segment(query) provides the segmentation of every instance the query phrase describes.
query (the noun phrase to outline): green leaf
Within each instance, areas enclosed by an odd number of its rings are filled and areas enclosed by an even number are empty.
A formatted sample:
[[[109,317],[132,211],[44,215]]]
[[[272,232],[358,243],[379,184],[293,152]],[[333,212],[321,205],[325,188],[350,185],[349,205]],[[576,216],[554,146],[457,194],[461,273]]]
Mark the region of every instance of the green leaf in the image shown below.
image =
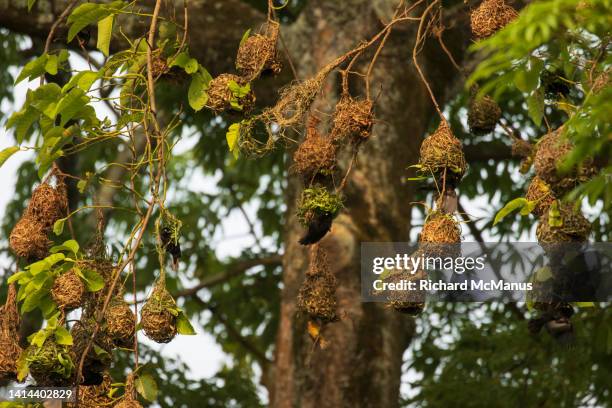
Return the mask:
[[[158,392],[158,388],[156,383],[153,377],[150,374],[146,373],[137,377],[135,381],[135,386],[137,391],[142,397],[151,402],[157,399]]]
[[[528,112],[530,117],[533,121],[535,125],[539,127],[541,125],[544,112],[544,95],[541,89],[538,89],[530,95],[527,99]]]
[[[112,29],[114,20],[114,16],[112,14],[98,21],[98,30],[97,47],[105,56],[109,57],[109,51],[111,38],[112,34]]]
[[[530,214],[534,209],[537,204],[537,201],[528,201],[524,207],[522,207],[519,214],[525,216]]]
[[[595,307],[595,303],[593,302],[576,302],[574,303],[577,307],[582,308],[586,308]]]
[[[86,285],[88,291],[92,292],[96,292],[104,288],[105,284],[102,276],[95,271],[90,269],[83,269],[82,272]]]
[[[27,4],[28,8],[28,11],[31,11],[32,8],[36,1],[37,0],[28,0]]]
[[[48,54],[44,54],[39,57],[27,63],[22,70],[18,76],[15,81],[15,85],[27,78],[31,80],[40,76],[45,73],[46,66],[49,56]]]
[[[10,284],[14,282],[19,280],[21,278],[28,275],[28,272],[24,271],[20,271],[9,277],[9,278],[7,281],[8,284]]]
[[[17,361],[16,360],[17,378],[20,383],[21,382],[28,376],[29,372],[29,368],[28,353],[22,352],[24,353],[21,353]]]
[[[73,344],[73,339],[69,331],[64,327],[63,326],[59,326],[55,331],[55,337],[57,344],[69,346]]]
[[[67,20],[67,24],[70,26],[67,37],[67,41],[70,42],[82,29],[91,24],[96,23],[113,13],[104,4],[90,3],[85,3],[75,8]]]
[[[100,72],[86,71],[82,71],[72,76],[69,82],[62,88],[62,92],[64,93],[76,86],[85,92],[88,92],[91,87],[96,80],[100,78]]]
[[[4,149],[0,152],[0,167],[15,153],[20,150],[20,148],[16,146],[12,146]]]
[[[39,289],[35,290],[27,295],[22,304],[21,309],[21,313],[27,313],[33,310],[39,306],[41,301],[48,293],[48,289],[43,287]]]
[[[248,39],[251,32],[251,28],[247,29],[243,35],[239,44],[239,47],[243,45],[246,40]]]
[[[55,246],[52,247],[49,252],[53,254],[53,253],[57,253],[61,251],[68,251],[75,255],[78,253],[80,247],[79,246],[78,242],[74,240],[68,240],[63,243],[63,244]]]
[[[188,98],[189,104],[196,112],[202,109],[206,104],[208,100],[208,95],[206,91],[208,87],[203,76],[198,72],[192,76],[192,79],[188,91]]]
[[[51,120],[55,120],[56,109],[57,103],[61,96],[61,89],[56,83],[48,83],[37,88],[32,94],[31,105],[47,116]]]
[[[53,75],[57,75],[58,71],[58,57],[55,55],[48,55],[47,62],[46,60],[45,67],[45,71],[50,74]]]
[[[65,218],[63,218],[58,220],[54,223],[53,230],[54,234],[59,236],[60,235],[62,234],[64,227],[64,225],[67,219]]]
[[[60,125],[62,127],[80,111],[83,107],[89,103],[90,99],[87,95],[85,95],[84,91],[78,88],[74,88],[66,95],[61,99],[57,106],[56,110],[56,114],[60,114],[61,118]]]
[[[517,209],[521,208],[527,204],[527,200],[521,197],[513,200],[508,203],[496,214],[493,225],[495,225],[501,221],[505,217]]]
[[[19,111],[12,114],[8,120],[6,125],[6,129],[13,128],[15,133],[15,138],[18,144],[23,142],[33,124],[40,118],[40,112],[32,107],[26,102],[22,110]],[[28,96],[32,93],[29,89]]]
[[[230,152],[232,152],[236,160],[239,154],[238,143],[239,138],[240,134],[240,123],[235,123],[230,125],[226,134],[226,138]]]
[[[169,65],[169,67],[178,66],[184,69],[186,73],[191,74],[196,73],[199,69],[199,65],[196,59],[192,58],[185,52],[180,52],[176,57]]]
[[[177,317],[176,324],[178,334],[185,335],[195,335],[196,333],[188,318],[182,310]]]

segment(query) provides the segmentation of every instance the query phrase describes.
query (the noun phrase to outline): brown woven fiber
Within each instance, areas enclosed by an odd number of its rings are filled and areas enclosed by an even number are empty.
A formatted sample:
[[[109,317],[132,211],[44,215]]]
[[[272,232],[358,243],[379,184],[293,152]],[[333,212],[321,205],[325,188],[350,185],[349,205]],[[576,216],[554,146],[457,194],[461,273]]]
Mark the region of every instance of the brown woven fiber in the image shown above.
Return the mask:
[[[473,134],[480,135],[486,134],[492,132],[495,128],[501,116],[501,109],[494,99],[486,95],[482,97],[475,96],[471,98],[468,111],[468,123],[470,130]]]
[[[236,67],[240,74],[249,80],[252,80],[258,77],[263,73],[268,71],[276,74],[280,72],[282,67],[277,54],[277,41],[280,27],[278,23],[274,22],[264,25],[263,34],[256,34],[248,37],[239,47],[236,60]]]
[[[313,116],[309,122],[305,139],[300,145],[293,155],[293,170],[302,176],[307,184],[316,174],[330,175],[336,166],[336,148],[330,139],[322,136],[317,129],[318,120]]]
[[[331,132],[331,137],[338,145],[349,137],[354,144],[368,139],[371,134],[373,123],[373,105],[371,100],[356,100],[344,93],[336,105],[332,120],[333,124]]]
[[[532,212],[538,217],[546,214],[549,208],[555,200],[555,198],[549,186],[541,179],[536,175],[532,180],[528,187],[525,198],[530,201],[535,201],[536,204]]]
[[[72,269],[57,277],[55,280],[51,290],[51,294],[54,301],[60,309],[67,311],[75,309],[79,307],[83,304],[85,292],[85,286],[78,274]]]
[[[336,291],[337,283],[335,276],[331,273],[327,259],[327,255],[324,251],[317,247],[311,253],[311,262],[304,281],[299,292],[297,302],[298,309],[305,313],[312,319],[322,322],[330,322],[338,320],[336,309],[337,305]]]
[[[5,304],[0,309],[0,381],[13,381],[17,379],[16,362],[22,352],[19,342],[19,314],[17,310],[16,297],[16,288],[14,282],[8,286],[7,298]]]
[[[67,202],[67,196],[66,187],[62,178],[57,178],[57,187],[52,187],[49,183],[45,182],[40,185],[33,191],[31,199],[26,210],[26,216],[37,221],[45,228],[50,229],[57,220],[66,216]]]
[[[121,346],[131,345],[135,333],[136,319],[134,313],[128,304],[120,297],[116,297],[111,300],[111,302],[105,314],[106,331],[116,345]]]
[[[237,75],[224,73],[211,80],[207,91],[208,97],[207,106],[212,110],[218,113],[231,110],[236,110],[231,103],[232,99],[235,98],[230,88],[230,84],[232,81],[241,86],[246,85],[247,81]],[[247,95],[242,98],[239,98],[237,101],[242,107],[241,111],[248,112],[252,109],[256,98],[251,90]]]
[[[428,216],[419,237],[419,247],[426,256],[437,257],[454,257],[460,255],[461,229],[457,221],[451,215],[436,211]]]
[[[591,225],[587,219],[578,211],[574,208],[573,204],[566,203],[561,205],[559,210],[562,221],[562,226],[551,226],[549,223],[549,214],[547,213],[541,216],[536,231],[536,235],[539,243],[544,245],[549,244],[555,244],[573,242],[584,242],[588,237],[591,231]]]
[[[31,217],[23,216],[17,223],[11,232],[9,239],[9,243],[11,250],[18,256],[30,260],[36,260],[41,259],[47,256],[51,243],[47,237],[46,232],[46,227]]]
[[[484,0],[478,7],[477,9],[473,10],[470,17],[472,33],[476,39],[480,39],[488,37],[504,27],[513,20],[518,17],[517,11],[512,7],[508,5],[502,0]]]
[[[176,308],[176,303],[165,287],[163,279],[157,282],[151,295],[141,310],[141,324],[147,337],[158,343],[168,343],[177,335],[176,319],[176,315],[170,312]]]
[[[422,172],[429,175],[433,174],[437,177],[442,176],[447,169],[446,177],[461,180],[467,169],[467,165],[461,143],[453,134],[448,123],[443,120],[440,123],[436,131],[425,139],[422,144],[420,150],[420,163]]]

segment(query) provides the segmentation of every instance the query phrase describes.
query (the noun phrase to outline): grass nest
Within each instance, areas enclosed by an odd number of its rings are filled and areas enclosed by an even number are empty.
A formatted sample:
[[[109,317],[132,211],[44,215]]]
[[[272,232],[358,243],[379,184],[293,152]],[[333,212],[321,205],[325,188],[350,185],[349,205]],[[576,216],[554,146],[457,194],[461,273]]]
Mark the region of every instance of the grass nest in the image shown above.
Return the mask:
[[[141,408],[143,407],[139,402],[135,400],[130,398],[126,398],[121,401],[115,405],[114,404],[114,408]]]
[[[69,311],[78,308],[83,304],[85,297],[86,289],[83,282],[73,269],[72,269],[56,277],[51,290],[51,295],[58,308],[64,311]]]
[[[389,292],[387,297],[388,301],[388,306],[400,313],[415,316],[419,315],[425,309],[426,292],[421,290],[416,290],[412,291],[406,290],[394,290]],[[385,281],[391,283],[398,283],[404,280],[412,282],[417,282],[427,277],[425,270],[418,270],[415,274],[407,271],[397,272],[393,273],[386,278]]]
[[[528,187],[525,198],[530,201],[535,201],[536,203],[532,213],[539,217],[547,213],[549,208],[556,199],[549,186],[542,179],[535,175]]]
[[[328,176],[332,174],[337,162],[336,156],[337,150],[331,139],[322,136],[317,130],[318,120],[313,117],[309,123],[305,140],[302,142],[293,155],[293,164],[292,169],[303,177],[306,184],[308,184],[318,175]]]
[[[233,74],[224,73],[211,80],[207,91],[208,97],[207,106],[216,113],[219,113],[232,110],[237,111],[250,112],[254,106],[255,98],[254,94],[250,88],[248,81],[241,77]]]
[[[473,96],[470,101],[468,112],[468,124],[471,132],[476,135],[483,135],[492,132],[495,128],[497,123],[501,117],[501,109],[494,99],[486,95],[481,97]]]
[[[17,222],[12,230],[9,237],[9,245],[13,252],[19,257],[29,260],[38,260],[46,257],[52,242],[47,237],[47,230],[45,226],[30,216],[26,215]]]
[[[325,236],[330,231],[333,220],[336,217],[343,206],[342,198],[335,193],[331,193],[322,187],[314,187],[303,190],[298,206],[297,213],[298,221],[307,228],[307,232],[298,242],[303,245],[309,245],[317,242]]]
[[[450,215],[437,211],[433,211],[427,218],[419,237],[420,246],[418,247],[424,252],[425,256],[438,257],[456,257],[460,255],[461,229],[458,222]]]
[[[512,7],[508,5],[502,0],[484,0],[476,9],[471,12],[470,18],[472,34],[477,39],[482,39],[490,36],[518,17],[517,11]]]
[[[541,216],[536,230],[536,234],[538,241],[541,245],[569,243],[574,242],[582,242],[586,241],[591,231],[591,225],[587,219],[578,211],[574,208],[573,204],[566,203],[561,205],[559,208],[560,217],[562,224],[550,226],[550,218],[548,213]]]
[[[109,397],[109,393],[111,390],[112,379],[108,371],[105,371],[102,375],[102,381],[99,385],[85,386],[79,386],[79,400],[78,407],[89,408],[99,408],[105,406],[112,406],[113,398]],[[72,403],[68,403],[67,408],[76,408],[78,404]]]
[[[566,97],[571,93],[570,82],[566,79],[562,70],[558,69],[552,71],[546,69],[541,72],[540,79],[544,91],[545,97],[551,99],[555,99],[561,97]]]
[[[146,335],[152,340],[158,343],[168,343],[176,336],[177,332],[176,322],[177,312],[177,307],[175,301],[165,287],[164,283],[160,280],[156,285],[151,295],[141,310],[141,324]]]
[[[536,175],[546,182],[556,194],[562,195],[584,181],[586,181],[596,173],[596,168],[589,161],[566,172],[561,173],[558,168],[568,154],[572,151],[573,147],[572,143],[568,140],[562,138],[561,133],[561,128],[556,130],[545,135],[538,143],[534,159],[534,163]]]
[[[30,375],[35,379],[37,386],[68,386],[70,383],[75,370],[75,364],[70,354],[70,349],[66,346],[59,345],[50,337],[45,340],[42,347],[31,345],[24,351],[25,357],[29,364]]]
[[[108,288],[114,274],[116,266],[109,260],[100,258],[98,259],[90,259],[78,261],[78,267],[82,269],[90,269],[98,273],[103,279],[106,288]],[[104,289],[94,292],[86,292],[86,296],[85,309],[90,313],[95,313],[98,309],[102,307],[106,293],[106,289]],[[119,291],[118,284],[114,291],[113,295],[117,295]]]
[[[4,305],[0,309],[0,381],[15,381],[17,377],[16,362],[23,351],[19,344],[19,315],[16,302],[16,288],[14,283],[8,286],[7,299]]]
[[[332,124],[331,136],[335,143],[339,144],[348,138],[356,144],[366,140],[370,137],[373,125],[373,103],[369,100],[355,100],[349,95],[344,94],[340,99],[336,105],[332,120]]]
[[[112,340],[103,330],[98,330],[93,342],[85,358],[82,372],[83,380],[81,385],[98,385],[102,382],[104,373],[110,366],[112,362],[112,351],[114,347]],[[73,344],[70,351],[74,362],[78,365],[85,348],[89,341],[93,332],[95,321],[90,318],[82,318],[82,320],[75,323],[71,330],[71,334],[73,338]]]
[[[451,187],[462,178],[467,169],[467,165],[461,143],[453,134],[448,123],[444,120],[440,122],[436,131],[425,139],[422,144],[420,150],[420,162],[421,172],[428,174],[432,174],[440,179],[446,175],[446,181]]]
[[[336,292],[337,282],[336,278],[331,272],[328,262],[326,253],[319,249],[317,249],[314,254],[298,295],[297,302],[298,309],[307,314],[312,319],[324,323],[332,322],[339,320],[336,312],[337,304]]]
[[[128,304],[120,297],[114,297],[111,301],[105,313],[106,331],[109,336],[113,341],[116,346],[123,347],[129,347],[133,346],[133,340],[135,332],[136,322],[136,317]]]
[[[277,41],[279,33],[279,24],[275,22],[264,25],[264,33],[251,36],[242,41],[239,47],[236,59],[236,67],[239,73],[250,80],[257,78],[262,74],[269,72],[273,74],[278,74],[281,70],[282,66],[277,51]]]
[[[62,178],[58,178],[56,187],[51,186],[49,183],[45,182],[38,186],[33,192],[25,214],[28,217],[35,220],[45,228],[50,230],[56,221],[66,216],[66,212],[68,205],[66,187]]]

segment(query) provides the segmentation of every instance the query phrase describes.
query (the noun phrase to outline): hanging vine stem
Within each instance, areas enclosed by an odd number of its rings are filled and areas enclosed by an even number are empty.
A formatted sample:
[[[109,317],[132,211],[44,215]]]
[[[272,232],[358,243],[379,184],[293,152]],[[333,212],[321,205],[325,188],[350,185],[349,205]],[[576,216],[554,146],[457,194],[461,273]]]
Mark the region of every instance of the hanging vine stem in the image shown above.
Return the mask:
[[[48,35],[46,39],[43,53],[45,54],[49,51],[52,40],[58,28],[75,7],[80,0],[72,0],[71,2],[55,21],[51,27]],[[44,81],[44,74],[40,79],[40,85],[43,85]]]
[[[424,25],[427,16],[433,7],[439,3],[439,0],[436,0],[429,5],[428,5],[421,16],[420,21],[418,28],[415,44],[413,48],[412,57],[414,65],[419,75],[421,80],[425,86],[428,92],[434,106],[442,121],[446,122],[445,118],[434,95],[430,85],[421,69],[417,59],[418,49],[423,41],[425,36],[423,30]]]
[[[114,272],[113,279],[104,300],[104,303],[95,320],[95,325],[82,353],[79,361],[76,378],[77,384],[81,382],[81,378],[85,359],[99,331],[101,322],[107,309],[122,272],[133,261],[141,243],[155,207],[159,200],[159,192],[164,164],[164,140],[163,135],[159,130],[159,124],[156,118],[156,108],[154,83],[152,69],[152,51],[151,47],[154,43],[155,35],[161,2],[161,0],[156,0],[154,11],[151,20],[151,24],[148,36],[147,65],[147,79],[148,107],[153,114],[153,123],[155,130],[155,136],[161,139],[158,148],[158,154],[157,171],[151,188],[152,196],[145,214],[133,230],[128,242],[131,247],[126,259],[118,266]],[[144,122],[145,126],[145,135],[149,149],[149,166],[154,167],[154,161],[151,156],[150,143],[150,138],[147,125],[148,120],[145,118]],[[79,405],[79,386],[76,389],[76,404]]]

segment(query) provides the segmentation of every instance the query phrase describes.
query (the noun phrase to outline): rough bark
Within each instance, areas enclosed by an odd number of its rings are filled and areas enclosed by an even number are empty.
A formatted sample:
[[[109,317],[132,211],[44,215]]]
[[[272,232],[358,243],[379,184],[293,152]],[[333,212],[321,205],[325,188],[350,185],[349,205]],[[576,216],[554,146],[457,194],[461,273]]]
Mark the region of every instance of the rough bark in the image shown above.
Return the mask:
[[[308,264],[307,250],[296,243],[302,231],[294,216],[296,199],[302,186],[298,180],[291,179],[287,193],[288,206],[280,325],[277,337],[273,388],[270,398],[272,407],[393,407],[398,405],[402,356],[414,332],[413,320],[386,308],[382,304],[362,303],[360,296],[360,243],[371,241],[400,241],[408,238],[413,187],[402,182],[407,166],[418,162],[418,150],[423,136],[433,117],[432,105],[410,62],[411,43],[415,32],[414,24],[408,24],[395,31],[380,57],[372,79],[374,96],[378,95],[375,111],[379,122],[375,125],[373,138],[365,145],[346,191],[346,209],[335,221],[331,232],[319,244],[331,253],[331,267],[339,282],[337,293],[341,321],[327,326],[322,334],[331,344],[324,350],[314,346],[306,332],[306,318],[296,310],[296,298]],[[381,29],[381,21],[388,21],[395,2],[353,0],[344,2],[312,1],[290,32],[290,47],[302,78],[309,76],[335,57],[342,54]],[[433,44],[424,52],[423,64],[440,99],[444,98],[443,91],[448,82],[435,79],[449,77],[453,69]],[[329,111],[338,97],[340,79],[336,76],[326,83],[322,97],[315,103],[314,110]],[[465,33],[458,31],[452,44],[462,51],[467,41]],[[362,81],[353,76],[355,94],[363,92]]]

